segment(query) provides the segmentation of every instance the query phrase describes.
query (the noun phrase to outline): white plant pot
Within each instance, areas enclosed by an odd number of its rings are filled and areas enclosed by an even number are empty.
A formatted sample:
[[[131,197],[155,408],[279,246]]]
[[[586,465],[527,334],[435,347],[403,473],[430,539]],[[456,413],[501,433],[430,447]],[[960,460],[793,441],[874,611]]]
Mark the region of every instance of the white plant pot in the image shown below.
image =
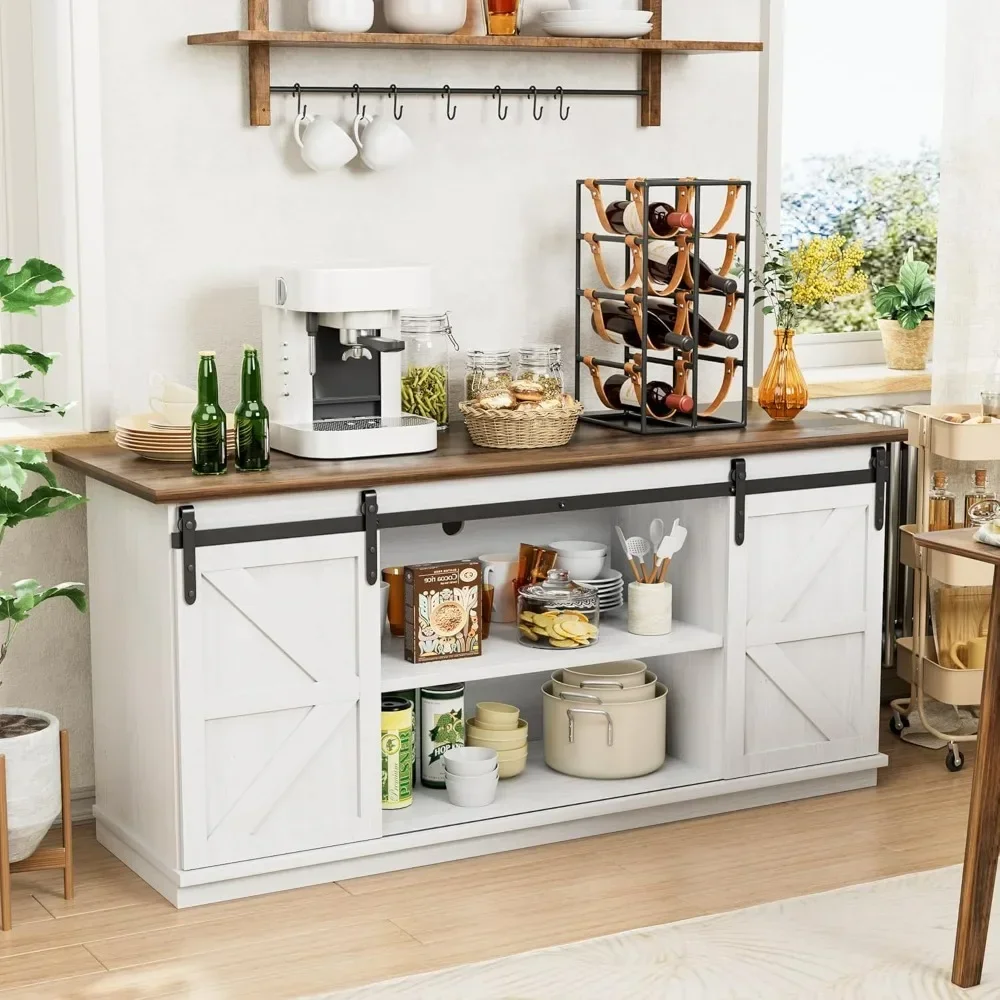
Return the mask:
[[[59,722],[53,715],[34,709],[4,707],[0,714],[18,714],[47,720],[49,726],[37,732],[0,740],[0,753],[5,756],[10,857],[11,862],[22,860],[33,854],[59,814],[61,806]]]

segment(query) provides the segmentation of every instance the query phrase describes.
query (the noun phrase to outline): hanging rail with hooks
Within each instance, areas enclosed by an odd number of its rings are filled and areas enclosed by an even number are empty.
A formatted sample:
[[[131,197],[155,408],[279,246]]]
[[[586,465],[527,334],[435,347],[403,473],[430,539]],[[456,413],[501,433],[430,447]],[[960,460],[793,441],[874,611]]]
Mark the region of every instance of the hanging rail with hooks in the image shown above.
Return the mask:
[[[355,99],[357,113],[363,114],[367,107],[361,103],[361,96],[385,96],[393,99],[393,116],[398,120],[402,117],[404,106],[399,99],[404,96],[426,96],[442,98],[446,101],[446,116],[449,121],[455,120],[458,110],[456,99],[462,97],[488,97],[497,101],[497,118],[506,120],[509,108],[504,99],[510,97],[523,97],[532,99],[532,116],[537,122],[543,118],[544,106],[539,104],[539,99],[550,98],[559,101],[558,114],[561,121],[568,120],[571,107],[565,100],[572,97],[642,97],[646,92],[640,89],[565,88],[560,86],[553,88],[528,87],[524,88],[507,88],[496,85],[492,87],[453,87],[446,84],[439,87],[408,87],[392,84],[385,86],[304,86],[297,83],[289,86],[270,86],[271,94],[287,94],[295,96],[298,102],[297,114],[303,114],[305,107],[301,99],[309,94],[328,94],[349,96]]]

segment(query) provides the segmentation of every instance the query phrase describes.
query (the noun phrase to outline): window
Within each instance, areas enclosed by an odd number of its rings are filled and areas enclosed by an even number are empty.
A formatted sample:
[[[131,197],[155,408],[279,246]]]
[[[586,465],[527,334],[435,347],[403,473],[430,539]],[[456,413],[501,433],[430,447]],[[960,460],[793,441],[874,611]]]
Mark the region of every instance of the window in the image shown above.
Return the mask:
[[[791,246],[806,236],[838,233],[861,240],[866,250],[865,270],[877,286],[895,279],[901,259],[910,247],[935,270],[940,139],[943,103],[945,0],[837,0],[836,5],[807,0],[771,0],[779,6],[778,45],[772,46],[771,87],[780,82],[780,99],[769,98],[770,115],[780,108],[780,156],[776,165],[773,145],[767,167],[770,182],[769,227],[776,230],[775,215],[780,215],[780,229]],[[835,334],[844,342],[877,340],[875,314],[869,293],[816,309],[799,326],[799,333]],[[842,352],[827,363],[865,363],[879,360],[879,345],[873,343],[865,356],[846,357]],[[774,193],[780,175],[780,200]]]

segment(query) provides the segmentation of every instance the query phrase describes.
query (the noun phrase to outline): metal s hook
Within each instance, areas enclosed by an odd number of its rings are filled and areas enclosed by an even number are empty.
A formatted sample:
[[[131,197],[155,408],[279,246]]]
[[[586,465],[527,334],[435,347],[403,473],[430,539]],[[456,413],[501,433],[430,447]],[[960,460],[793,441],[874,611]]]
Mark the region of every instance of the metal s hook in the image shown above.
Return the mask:
[[[446,117],[450,120],[454,120],[457,113],[457,108],[453,108],[451,102],[451,90],[450,85],[445,85],[442,89],[442,94],[446,99]]]
[[[400,120],[402,116],[404,108],[403,106],[397,104],[398,99],[397,86],[393,83],[389,88],[389,95],[392,96],[393,102],[393,116],[396,121]]]
[[[363,117],[366,115],[367,105],[361,106],[361,94],[359,85],[355,83],[351,89],[351,94],[355,97],[356,103],[356,115]]]
[[[509,109],[507,105],[503,104],[502,91],[500,85],[495,85],[493,92],[493,96],[497,101],[497,115],[499,120],[505,120]]]
[[[307,105],[303,105],[300,85],[296,82],[293,87],[293,92],[297,101],[297,105],[296,118],[302,118],[306,115],[307,109]]]
[[[532,109],[532,115],[535,121],[540,121],[544,112],[544,108],[539,108],[537,103],[538,97],[537,88],[534,86],[529,87],[529,92],[532,97],[533,106]]]
[[[564,94],[562,86],[556,86],[553,96],[558,96],[559,100],[559,116],[560,120],[565,121],[567,120],[571,109],[568,107],[564,107]]]

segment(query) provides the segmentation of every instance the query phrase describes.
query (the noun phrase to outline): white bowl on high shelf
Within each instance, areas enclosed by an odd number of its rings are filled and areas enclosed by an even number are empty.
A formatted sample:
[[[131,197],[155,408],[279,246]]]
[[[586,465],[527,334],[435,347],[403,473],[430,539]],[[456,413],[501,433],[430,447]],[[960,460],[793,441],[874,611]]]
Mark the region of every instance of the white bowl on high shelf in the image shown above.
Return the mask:
[[[579,11],[586,11],[603,12],[622,10],[641,10],[639,0],[568,0],[568,6],[570,10]]]
[[[432,34],[453,34],[464,26],[467,16],[467,0],[384,0],[383,6],[387,26],[396,33]]]
[[[369,31],[374,21],[374,0],[308,0],[308,21],[312,30],[339,33],[357,33]]]
[[[600,575],[607,557],[607,545],[593,542],[578,540],[552,542],[550,546],[557,554],[556,568],[565,569],[573,580],[596,577]]]

